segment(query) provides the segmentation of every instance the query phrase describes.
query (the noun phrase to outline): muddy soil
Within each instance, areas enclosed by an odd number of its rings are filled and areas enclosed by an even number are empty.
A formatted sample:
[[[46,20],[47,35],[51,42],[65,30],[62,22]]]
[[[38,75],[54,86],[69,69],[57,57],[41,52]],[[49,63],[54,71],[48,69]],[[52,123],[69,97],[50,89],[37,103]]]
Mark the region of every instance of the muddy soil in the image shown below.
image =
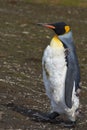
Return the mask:
[[[17,130],[15,129],[22,130],[68,130],[68,128],[64,128],[61,124],[61,119],[57,119],[53,122],[45,121],[38,117],[37,115],[42,115],[50,111],[50,105],[49,100],[46,95],[43,83],[42,76],[41,60],[44,48],[50,43],[51,37],[55,34],[51,30],[47,30],[38,26],[34,23],[43,22],[49,22],[49,23],[57,21],[64,21],[71,25],[73,32],[77,50],[81,70],[81,74],[82,90],[80,98],[81,104],[82,114],[78,119],[76,127],[71,129],[79,130],[83,130],[81,129],[87,130],[87,43],[86,45],[87,37],[86,39],[87,31],[87,8],[67,7],[57,5],[37,4],[30,4],[26,2],[20,1],[15,2],[5,1],[0,1],[0,130]]]

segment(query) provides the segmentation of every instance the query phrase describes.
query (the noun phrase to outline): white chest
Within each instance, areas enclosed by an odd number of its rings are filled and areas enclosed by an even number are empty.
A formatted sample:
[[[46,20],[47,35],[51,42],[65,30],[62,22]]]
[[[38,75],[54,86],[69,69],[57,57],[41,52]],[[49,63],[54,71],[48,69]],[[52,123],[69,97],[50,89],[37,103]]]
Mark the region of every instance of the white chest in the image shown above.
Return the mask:
[[[42,63],[43,69],[43,78],[46,90],[46,92],[49,98],[53,100],[63,100],[64,96],[65,78],[67,69],[66,64],[65,58],[64,49],[63,47],[59,48],[53,48],[49,46],[48,46],[45,51],[44,54]]]

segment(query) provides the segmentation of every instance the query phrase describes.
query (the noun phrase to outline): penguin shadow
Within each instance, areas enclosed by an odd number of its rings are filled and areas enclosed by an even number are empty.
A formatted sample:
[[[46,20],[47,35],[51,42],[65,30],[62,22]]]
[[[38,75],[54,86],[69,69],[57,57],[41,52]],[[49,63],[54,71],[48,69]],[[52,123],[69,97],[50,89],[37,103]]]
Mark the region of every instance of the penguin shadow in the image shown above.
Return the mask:
[[[67,125],[64,125],[69,122],[65,121],[61,118],[58,118],[60,117],[50,120],[52,119],[49,119],[47,115],[49,114],[47,113],[45,113],[39,110],[33,109],[29,109],[25,107],[16,105],[17,104],[12,103],[9,103],[4,105],[5,106],[9,109],[13,111],[17,112],[27,117],[29,117],[29,119],[36,122],[49,123],[57,125],[61,127],[72,128],[76,127],[74,126],[69,125],[71,126]]]

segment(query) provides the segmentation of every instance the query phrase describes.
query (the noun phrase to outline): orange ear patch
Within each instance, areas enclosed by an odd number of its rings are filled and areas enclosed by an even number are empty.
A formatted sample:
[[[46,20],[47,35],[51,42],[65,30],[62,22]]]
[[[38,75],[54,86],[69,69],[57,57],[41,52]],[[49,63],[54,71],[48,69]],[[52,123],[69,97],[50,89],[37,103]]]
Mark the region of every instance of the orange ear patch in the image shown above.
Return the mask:
[[[66,33],[70,31],[70,26],[65,26],[65,29]]]

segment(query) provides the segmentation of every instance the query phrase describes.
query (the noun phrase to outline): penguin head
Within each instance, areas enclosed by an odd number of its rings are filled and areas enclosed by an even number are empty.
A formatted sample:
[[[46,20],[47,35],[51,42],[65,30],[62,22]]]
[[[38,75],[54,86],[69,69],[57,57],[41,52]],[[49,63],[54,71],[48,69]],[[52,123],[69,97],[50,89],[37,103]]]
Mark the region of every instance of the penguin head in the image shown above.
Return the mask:
[[[54,32],[58,35],[62,35],[68,33],[71,29],[69,25],[68,25],[64,22],[59,22],[51,24],[48,24],[44,23],[46,24],[40,23],[37,24],[51,29],[55,31]]]

